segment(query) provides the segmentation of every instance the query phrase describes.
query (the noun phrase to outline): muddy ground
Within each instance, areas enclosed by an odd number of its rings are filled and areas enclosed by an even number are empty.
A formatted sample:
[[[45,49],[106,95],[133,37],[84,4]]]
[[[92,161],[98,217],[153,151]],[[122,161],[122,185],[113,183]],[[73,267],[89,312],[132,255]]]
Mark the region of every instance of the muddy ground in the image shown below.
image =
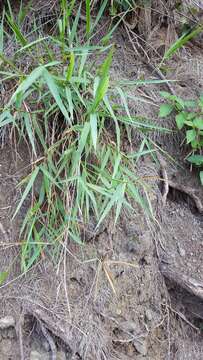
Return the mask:
[[[165,206],[162,201],[162,188],[158,180],[151,181],[152,190],[150,194],[156,220],[155,223],[148,222],[138,208],[136,217],[131,217],[124,212],[115,230],[110,218],[100,233],[89,239],[82,248],[71,242],[67,244],[58,264],[47,254],[30,270],[25,274],[21,274],[20,263],[19,229],[28,204],[24,204],[20,215],[12,221],[12,214],[20,196],[19,190],[15,186],[26,173],[28,162],[26,145],[15,146],[7,142],[0,151],[0,270],[9,273],[0,287],[0,360],[37,359],[102,360],[130,359],[145,360],[176,360],[203,359],[202,331],[203,327],[203,299],[201,288],[203,281],[203,217],[196,207],[193,199],[184,192],[170,188]],[[176,65],[168,77],[180,80],[174,87],[178,94],[189,98],[197,96],[203,85],[203,63],[201,50],[197,47],[193,53],[188,50],[184,60],[176,58]],[[182,139],[156,134],[152,138],[180,163],[182,167],[165,159],[165,168],[170,179],[177,184],[195,188],[198,199],[203,200],[203,192],[195,172],[191,172],[184,162],[184,151],[179,148]],[[131,79],[138,76],[154,77],[149,68],[141,62],[135,60],[130,43],[124,40],[119,30],[114,39],[119,44],[114,60],[112,75]],[[161,169],[150,157],[146,157],[139,163],[140,175],[151,175],[158,179],[161,174]],[[132,110],[139,114],[147,114],[157,124],[157,108],[147,104],[133,103]],[[155,102],[160,103],[158,87],[151,86],[141,89],[142,95],[150,97]],[[193,281],[192,288],[186,288],[183,277],[188,281]],[[190,67],[190,83],[185,72]],[[134,133],[135,148],[139,139]],[[140,90],[132,89],[133,94],[140,94]],[[169,269],[169,273],[164,275],[163,268]],[[168,121],[175,122],[172,117]],[[170,269],[173,273],[170,279]]]

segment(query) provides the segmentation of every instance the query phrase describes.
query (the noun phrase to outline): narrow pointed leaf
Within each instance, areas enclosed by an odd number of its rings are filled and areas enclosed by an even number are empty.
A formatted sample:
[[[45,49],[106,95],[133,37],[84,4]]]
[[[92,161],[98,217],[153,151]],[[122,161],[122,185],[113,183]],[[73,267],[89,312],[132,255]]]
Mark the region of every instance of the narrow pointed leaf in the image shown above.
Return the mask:
[[[20,201],[17,207],[13,216],[14,219],[15,217],[19,211],[24,201],[27,197],[30,191],[31,190],[34,183],[39,172],[39,167],[36,167],[35,169],[30,176],[29,182],[28,183],[24,191]]]
[[[97,114],[93,113],[94,114],[90,114],[90,120],[91,134],[93,145],[96,153],[97,139]]]

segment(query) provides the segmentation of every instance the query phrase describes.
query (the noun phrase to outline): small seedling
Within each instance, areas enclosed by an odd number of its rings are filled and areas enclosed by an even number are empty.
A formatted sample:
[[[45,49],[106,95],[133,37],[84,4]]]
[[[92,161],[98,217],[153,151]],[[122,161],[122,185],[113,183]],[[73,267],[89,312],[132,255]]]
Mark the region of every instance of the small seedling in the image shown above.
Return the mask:
[[[160,105],[159,117],[166,117],[174,111],[176,114],[176,125],[179,130],[185,129],[185,143],[191,146],[191,150],[187,159],[190,163],[201,168],[203,167],[203,94],[196,100],[184,100],[178,96],[172,95],[167,92],[161,92],[161,96],[167,100],[167,103]],[[203,171],[199,172],[201,184],[203,185]]]

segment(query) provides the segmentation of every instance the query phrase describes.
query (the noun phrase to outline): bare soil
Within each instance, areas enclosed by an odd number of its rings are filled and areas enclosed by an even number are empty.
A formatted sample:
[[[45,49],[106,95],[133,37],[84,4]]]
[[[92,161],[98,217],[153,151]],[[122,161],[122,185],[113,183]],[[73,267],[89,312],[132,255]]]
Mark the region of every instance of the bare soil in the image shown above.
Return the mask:
[[[168,262],[184,273],[202,282],[202,259],[203,219],[187,199],[181,198],[181,194],[169,194],[165,209],[161,204],[161,195],[158,184],[154,183],[154,191],[151,196],[160,224],[160,229],[151,229],[139,211],[136,218],[130,218],[124,213],[117,228],[112,232],[113,227],[110,221],[96,238],[91,240],[82,248],[72,243],[68,244],[65,262],[57,265],[47,256],[25,275],[21,275],[19,266],[20,248],[18,242],[19,225],[22,220],[25,208],[15,221],[11,221],[11,214],[20,195],[15,186],[26,171],[27,148],[22,147],[16,152],[7,144],[1,152],[0,181],[1,194],[0,201],[1,244],[0,262],[2,271],[9,271],[9,276],[1,287],[1,319],[9,315],[15,319],[15,326],[0,330],[0,359],[22,359],[22,351],[25,359],[52,359],[53,350],[42,330],[46,329],[55,345],[57,359],[191,359],[201,359],[203,351],[200,332],[203,322],[203,311],[202,302],[174,283],[166,282],[159,270],[160,261]],[[157,174],[159,170],[151,160],[146,158],[142,164],[142,171]],[[113,289],[108,279],[108,274],[113,280]]]

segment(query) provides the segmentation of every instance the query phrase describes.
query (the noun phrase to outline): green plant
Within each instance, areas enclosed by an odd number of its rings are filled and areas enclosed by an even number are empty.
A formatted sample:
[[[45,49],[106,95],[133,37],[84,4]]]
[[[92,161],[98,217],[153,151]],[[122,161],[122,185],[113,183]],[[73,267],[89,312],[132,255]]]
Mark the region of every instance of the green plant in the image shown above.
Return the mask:
[[[12,217],[18,214],[25,199],[30,205],[20,230],[21,248],[21,260],[22,270],[26,271],[46,250],[56,262],[62,246],[66,246],[69,239],[83,245],[83,234],[89,231],[89,223],[94,218],[96,230],[109,214],[114,212],[115,225],[123,208],[127,211],[136,211],[135,203],[141,208],[147,217],[152,217],[153,215],[148,193],[149,188],[143,179],[136,175],[137,159],[144,155],[155,151],[149,147],[145,133],[154,130],[169,131],[151,123],[149,119],[131,116],[128,106],[128,98],[125,90],[127,86],[139,86],[140,82],[123,83],[110,81],[110,68],[114,51],[114,46],[91,46],[91,36],[104,10],[106,2],[102,6],[93,24],[91,19],[90,3],[86,0],[86,41],[81,45],[78,36],[78,26],[80,15],[80,6],[75,16],[71,16],[74,8],[75,0],[71,2],[61,1],[61,16],[58,20],[58,32],[54,35],[42,36],[39,28],[35,28],[35,39],[30,42],[14,19],[11,9],[1,24],[1,33],[0,74],[2,82],[10,91],[10,99],[3,108],[0,117],[0,130],[8,126],[15,128],[20,141],[25,140],[29,144],[30,154],[30,169],[28,175],[18,184],[23,190],[22,196]],[[137,153],[126,153],[122,148],[122,134],[126,129],[130,138],[129,127],[133,127],[144,134],[140,149]],[[14,35],[17,48],[12,58],[8,58],[4,52],[4,43],[10,34],[3,30],[5,22]],[[26,59],[29,65],[24,72],[22,59]],[[101,66],[93,68],[96,58],[100,59]],[[119,96],[120,104],[114,100]]]
[[[111,1],[111,8],[110,10],[112,15],[116,15],[118,13],[125,11],[125,12],[128,11],[132,10],[134,8],[137,1],[133,0],[115,0]]]
[[[159,115],[161,117],[165,117],[169,115],[174,110],[176,114],[176,125],[179,130],[185,129],[186,135],[186,144],[188,144],[192,147],[189,155],[186,160],[198,167],[203,167],[203,111],[203,96],[201,96],[196,100],[184,100],[178,96],[172,95],[166,92],[161,92],[162,97],[166,99],[167,103],[161,105]],[[199,171],[200,179],[202,186],[203,184],[203,171]]]

